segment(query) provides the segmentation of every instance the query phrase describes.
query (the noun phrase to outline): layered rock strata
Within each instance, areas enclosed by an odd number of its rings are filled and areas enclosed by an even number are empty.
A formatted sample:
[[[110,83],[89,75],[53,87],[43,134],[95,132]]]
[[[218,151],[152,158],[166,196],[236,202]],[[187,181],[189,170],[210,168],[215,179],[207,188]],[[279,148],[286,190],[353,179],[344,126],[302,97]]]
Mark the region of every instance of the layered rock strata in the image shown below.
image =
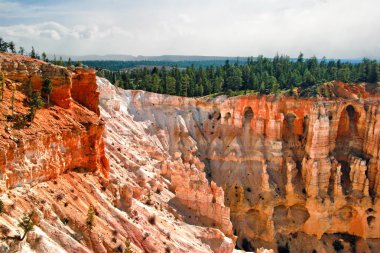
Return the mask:
[[[223,190],[214,183],[210,185],[203,170],[205,166],[196,155],[195,141],[179,125],[175,126],[180,137],[182,152],[171,153],[168,133],[147,122],[135,122],[128,111],[128,103],[108,81],[99,79],[100,93],[100,108],[94,72],[86,69],[65,69],[25,57],[8,54],[0,54],[2,71],[5,75],[6,83],[4,101],[0,101],[0,108],[3,115],[0,138],[0,166],[3,180],[0,197],[4,207],[0,215],[0,252],[122,252],[127,249],[136,252],[211,252],[229,253],[233,251],[236,239],[232,232],[232,225],[229,219],[229,208],[224,206]],[[4,117],[12,113],[9,107],[14,93],[14,115],[26,114],[28,110],[24,88],[32,86],[34,90],[40,90],[40,81],[48,77],[53,82],[52,105],[48,108],[38,109],[32,124],[18,128]],[[22,216],[33,210],[34,230],[28,233],[24,241],[17,240],[20,230],[18,223]],[[88,222],[91,207],[94,211],[91,227]],[[57,97],[62,98],[65,102],[58,102]],[[104,120],[98,117],[99,112]]]
[[[74,69],[73,71],[37,60],[22,56],[17,56],[10,54],[0,54],[0,70],[5,77],[4,98],[0,105],[2,115],[0,133],[0,168],[3,187],[10,188],[28,183],[34,183],[44,181],[55,177],[68,170],[79,169],[94,171],[101,170],[106,176],[109,170],[107,161],[105,157],[103,140],[104,122],[98,117],[99,111],[96,105],[91,104],[90,100],[85,100],[80,91],[87,92],[86,96],[98,101],[100,95],[96,92],[95,71],[83,69]],[[28,105],[26,96],[27,90],[34,91],[41,91],[42,82],[46,79],[51,80],[53,88],[50,97],[51,104],[49,108],[38,109],[33,122],[30,127],[14,128],[14,122],[7,120],[12,114],[12,102],[14,107],[13,115],[25,115],[29,113],[30,109]]]
[[[322,98],[306,99],[283,97],[248,95],[230,98],[224,97],[194,99],[162,95],[139,91],[120,91],[129,103],[128,111],[134,116],[134,120],[148,122],[169,134],[168,146],[172,155],[179,151],[181,159],[186,160],[189,150],[183,150],[181,132],[196,142],[190,145],[196,156],[204,163],[208,178],[223,188],[226,203],[230,210],[235,233],[238,237],[238,247],[249,248],[263,245],[271,248],[284,247],[287,243],[283,236],[299,233],[319,239],[340,234],[348,234],[358,239],[380,238],[379,229],[379,149],[380,132],[379,119],[379,101],[376,94],[368,93],[364,84],[352,86],[341,83],[332,83],[328,86],[335,98]],[[331,250],[333,246],[315,242],[310,250]]]

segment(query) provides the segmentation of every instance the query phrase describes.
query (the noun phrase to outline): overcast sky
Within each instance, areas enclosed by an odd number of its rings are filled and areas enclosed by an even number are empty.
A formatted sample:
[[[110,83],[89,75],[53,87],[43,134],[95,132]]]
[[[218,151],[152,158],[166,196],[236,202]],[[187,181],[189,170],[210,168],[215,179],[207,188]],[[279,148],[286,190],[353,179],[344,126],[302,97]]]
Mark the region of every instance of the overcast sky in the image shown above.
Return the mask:
[[[336,58],[360,58],[365,57],[380,58],[380,0],[132,0],[67,0],[63,1],[51,0],[14,0],[16,1],[0,0],[0,36],[7,40],[12,40],[18,45],[22,45],[29,51],[32,45],[40,52],[71,55],[102,54],[158,55],[169,54],[231,56],[256,56],[260,54],[270,57],[278,53],[296,57],[300,51],[309,56]]]

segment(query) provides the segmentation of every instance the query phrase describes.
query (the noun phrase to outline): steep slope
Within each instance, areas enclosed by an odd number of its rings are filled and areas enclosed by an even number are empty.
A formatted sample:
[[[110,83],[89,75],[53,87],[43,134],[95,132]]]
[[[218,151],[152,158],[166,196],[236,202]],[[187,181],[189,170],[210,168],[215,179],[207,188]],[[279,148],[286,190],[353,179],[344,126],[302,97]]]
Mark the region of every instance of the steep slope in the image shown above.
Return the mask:
[[[350,86],[342,83],[332,83],[327,86],[334,98],[293,99],[295,98],[249,95],[230,98],[223,97],[194,99],[155,94],[141,91],[122,91],[125,101],[129,102],[128,110],[136,121],[151,122],[153,126],[169,133],[168,145],[171,154],[179,153],[182,159],[187,160],[188,146],[182,139],[181,133],[190,136],[194,141],[194,154],[205,163],[208,177],[224,189],[226,205],[231,208],[231,217],[238,240],[238,247],[252,249],[261,246],[280,250],[287,249],[294,251],[334,251],[333,241],[341,242],[346,250],[353,250],[356,246],[358,251],[366,250],[369,246],[374,250],[379,249],[379,189],[379,96],[367,92],[365,85]]]
[[[1,199],[5,207],[0,216],[1,252],[123,252],[129,239],[132,252],[233,252],[235,238],[232,234],[232,225],[229,219],[229,209],[224,206],[223,191],[214,184],[210,185],[202,171],[204,165],[195,157],[186,162],[178,155],[169,155],[166,133],[145,122],[135,122],[126,109],[128,103],[121,100],[113,86],[103,80],[100,88],[102,104],[99,109],[99,96],[94,71],[86,69],[67,69],[25,57],[8,54],[0,54],[0,66],[6,82],[4,100],[0,104],[2,115],[0,147],[0,167],[2,175]],[[31,84],[33,90],[40,90],[42,82],[46,77],[53,81],[52,104],[49,108],[38,109],[33,123],[17,128],[9,119],[13,93],[15,114],[26,115],[29,109],[26,102],[25,89]],[[22,216],[33,210],[35,229],[21,242],[17,239],[22,231],[17,225]],[[94,210],[93,226],[88,226],[87,219],[91,205]],[[189,149],[194,142],[190,137],[184,135],[183,140],[189,142]],[[100,112],[104,120],[98,117]]]

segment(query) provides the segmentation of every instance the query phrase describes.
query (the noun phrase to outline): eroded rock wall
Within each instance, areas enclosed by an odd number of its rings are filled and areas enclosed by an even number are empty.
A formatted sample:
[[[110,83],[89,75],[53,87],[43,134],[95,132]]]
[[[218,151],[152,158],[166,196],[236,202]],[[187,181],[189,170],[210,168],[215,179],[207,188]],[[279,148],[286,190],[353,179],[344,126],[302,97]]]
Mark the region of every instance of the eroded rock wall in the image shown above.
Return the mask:
[[[183,150],[183,144],[179,133],[184,133],[194,139],[194,155],[204,162],[208,178],[223,188],[226,205],[230,207],[231,217],[238,240],[238,245],[242,246],[244,240],[256,245],[254,241],[262,241],[264,245],[274,245],[279,236],[300,233],[314,236],[318,239],[325,235],[338,233],[354,235],[360,238],[380,238],[379,229],[379,161],[379,105],[377,97],[369,94],[357,95],[354,91],[365,92],[365,85],[354,89],[342,83],[331,84],[337,97],[332,99],[299,99],[282,97],[249,95],[230,98],[223,97],[194,99],[162,95],[139,91],[123,91],[125,99],[130,105],[128,109],[136,121],[147,121],[169,133],[168,146],[172,154],[179,152],[182,159],[187,159],[187,152]]]
[[[0,130],[0,164],[2,183],[0,198],[4,206],[0,218],[0,252],[44,252],[48,253],[65,252],[124,252],[127,247],[134,252],[206,252],[229,253],[233,251],[236,239],[232,234],[232,225],[229,219],[229,208],[224,205],[223,190],[215,184],[209,184],[203,171],[204,165],[196,156],[196,143],[184,129],[185,125],[173,125],[177,132],[183,152],[171,153],[168,133],[148,122],[135,122],[128,111],[129,104],[107,80],[97,79],[100,92],[100,108],[95,107],[99,103],[94,71],[79,69],[64,70],[71,75],[64,94],[70,94],[68,106],[63,108],[54,102],[49,108],[39,109],[32,124],[19,129],[5,118],[12,113],[9,108],[13,89],[15,100],[15,114],[26,114],[29,109],[25,104],[25,85],[29,84],[29,79],[22,80],[10,79],[19,74],[16,69],[12,75],[5,71],[6,83],[4,101],[0,101],[0,109],[4,117]],[[33,210],[34,230],[28,233],[24,241],[18,241],[20,230],[18,223],[22,216]],[[42,66],[46,64],[29,58],[8,54],[0,55],[10,65],[13,59],[18,66],[38,64]],[[92,226],[88,225],[88,213],[91,207],[94,211]],[[38,86],[32,83],[33,88],[39,90]],[[53,93],[58,91],[54,83]],[[99,112],[104,121],[98,117]]]
[[[80,96],[78,90],[83,90],[87,92],[88,97],[95,100],[98,105],[99,95],[96,91],[95,71],[80,69],[70,70],[27,57],[4,53],[0,55],[0,70],[5,78],[4,99],[0,104],[0,110],[2,114],[0,133],[0,167],[2,187],[10,188],[28,183],[36,183],[53,178],[68,170],[75,169],[82,169],[92,171],[101,170],[106,176],[108,172],[108,162],[105,157],[103,140],[104,122],[98,117],[99,109],[94,105]],[[30,109],[27,103],[26,90],[30,88],[35,91],[41,91],[42,82],[46,78],[52,81],[53,87],[50,97],[51,107],[38,109],[33,122],[29,127],[15,128],[14,123],[5,118],[11,116],[12,97],[14,97],[14,115],[26,115]],[[70,96],[73,90],[74,97]]]

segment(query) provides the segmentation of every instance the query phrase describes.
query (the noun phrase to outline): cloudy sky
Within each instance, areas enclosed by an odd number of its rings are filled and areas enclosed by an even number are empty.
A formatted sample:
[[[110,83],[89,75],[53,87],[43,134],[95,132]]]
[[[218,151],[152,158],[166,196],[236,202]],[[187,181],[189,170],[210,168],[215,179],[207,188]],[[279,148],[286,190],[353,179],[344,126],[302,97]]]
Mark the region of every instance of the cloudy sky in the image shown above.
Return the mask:
[[[0,0],[0,36],[7,40],[12,40],[18,45],[22,45],[29,51],[32,45],[40,52],[45,51],[50,54],[65,55],[110,54],[155,55],[171,54],[192,55],[247,56],[285,54],[296,57],[301,50],[307,56],[313,56],[333,58],[360,58],[365,57],[380,58],[380,23],[379,18],[380,0],[106,0],[67,0],[63,1],[49,0]]]

